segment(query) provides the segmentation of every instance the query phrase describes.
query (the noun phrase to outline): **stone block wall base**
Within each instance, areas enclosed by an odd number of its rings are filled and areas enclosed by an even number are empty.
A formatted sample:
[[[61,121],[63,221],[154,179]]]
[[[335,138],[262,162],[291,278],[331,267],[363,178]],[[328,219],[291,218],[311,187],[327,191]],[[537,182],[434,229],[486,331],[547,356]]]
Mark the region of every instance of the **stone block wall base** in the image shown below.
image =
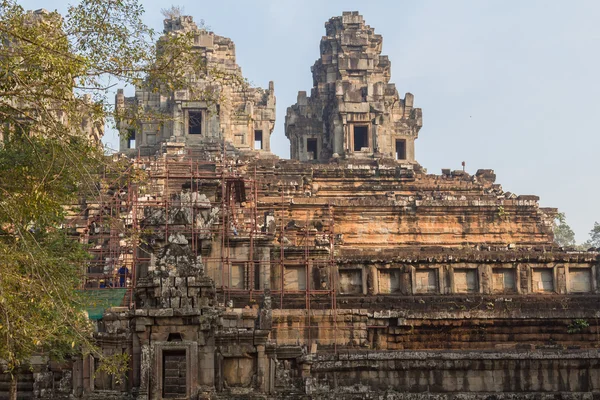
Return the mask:
[[[131,394],[126,392],[110,391],[96,391],[86,395],[81,399],[86,400],[133,400],[134,398]],[[144,399],[147,397],[143,397]]]
[[[304,395],[289,395],[289,394],[264,398],[270,400],[284,400],[282,399],[297,400],[371,400],[600,400],[600,392],[574,392],[570,393],[564,392],[548,393],[534,392],[521,392],[469,393],[464,392],[448,393],[409,393],[387,392],[366,392],[364,393],[316,393],[310,396]],[[263,399],[263,397],[248,397],[248,399]]]

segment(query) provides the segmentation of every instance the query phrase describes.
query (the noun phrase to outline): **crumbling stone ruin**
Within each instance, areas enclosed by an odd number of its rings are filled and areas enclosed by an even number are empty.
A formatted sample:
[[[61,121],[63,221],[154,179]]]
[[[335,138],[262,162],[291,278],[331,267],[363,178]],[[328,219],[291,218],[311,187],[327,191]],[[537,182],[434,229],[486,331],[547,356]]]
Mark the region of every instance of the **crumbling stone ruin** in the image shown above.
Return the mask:
[[[355,12],[332,18],[325,24],[326,34],[321,41],[320,50],[321,56],[312,67],[313,87],[309,97],[305,91],[298,92],[298,103],[288,108],[285,122],[286,134],[291,144],[291,158],[302,161],[316,160],[324,163],[334,155],[354,158],[377,157],[391,158],[409,163],[415,163],[414,143],[422,124],[422,110],[413,107],[414,97],[409,92],[401,99],[394,83],[389,83],[391,75],[391,63],[387,56],[381,55],[383,38],[365,23],[362,16]]]
[[[164,26],[165,35],[177,35],[193,33],[194,37],[193,49],[201,59],[202,72],[196,70],[189,78],[190,84],[183,90],[172,91],[166,95],[167,89],[159,84],[148,83],[142,87],[136,88],[135,97],[125,97],[123,90],[119,90],[116,99],[117,108],[121,110],[137,108],[145,111],[146,118],[139,120],[134,124],[128,123],[126,118],[119,120],[118,125],[121,132],[120,152],[130,155],[151,155],[156,153],[164,142],[184,143],[190,148],[198,147],[202,148],[209,142],[219,142],[225,140],[241,150],[248,149],[270,151],[270,137],[274,128],[275,116],[275,107],[274,84],[270,81],[268,89],[254,88],[247,85],[242,76],[241,69],[236,63],[235,46],[231,39],[217,35],[197,26],[191,16],[183,16],[166,20]],[[151,118],[158,114],[171,116],[165,121]]]
[[[441,175],[428,174],[414,159],[414,142],[421,124],[421,110],[412,108],[412,94],[402,100],[389,82],[389,60],[380,56],[381,40],[357,13],[347,13],[327,21],[321,59],[314,66],[315,89],[288,110],[286,133],[292,144],[292,161],[267,154],[268,147],[253,152],[247,142],[259,126],[268,145],[274,107],[273,88],[266,92],[267,106],[246,103],[250,124],[241,130],[237,119],[221,110],[199,135],[188,130],[190,109],[204,110],[203,104],[189,104],[177,92],[163,98],[140,89],[133,100],[116,95],[123,107],[160,103],[173,112],[173,124],[162,126],[153,139],[149,122],[136,135],[140,154],[126,161],[144,180],[106,179],[98,185],[105,194],[101,201],[84,203],[86,212],[72,217],[83,242],[91,243],[94,259],[87,268],[86,288],[120,295],[96,316],[96,338],[104,354],[129,353],[131,371],[121,380],[95,371],[98,362],[88,355],[63,366],[36,359],[32,370],[22,375],[20,391],[31,398],[148,399],[593,399],[600,397],[600,305],[598,253],[563,250],[553,243],[552,222],[558,210],[540,207],[536,196],[514,194],[501,189],[492,170],[480,169],[473,175],[461,170],[443,170]],[[233,50],[232,42],[208,32],[198,31],[208,57],[217,42]],[[190,17],[164,21],[167,29],[195,29]],[[360,148],[353,146],[362,126],[368,138]],[[405,153],[398,156],[398,140],[405,140]],[[317,140],[316,151],[309,150],[309,139]],[[117,216],[107,224],[104,215]],[[246,142],[235,138],[240,131]]]

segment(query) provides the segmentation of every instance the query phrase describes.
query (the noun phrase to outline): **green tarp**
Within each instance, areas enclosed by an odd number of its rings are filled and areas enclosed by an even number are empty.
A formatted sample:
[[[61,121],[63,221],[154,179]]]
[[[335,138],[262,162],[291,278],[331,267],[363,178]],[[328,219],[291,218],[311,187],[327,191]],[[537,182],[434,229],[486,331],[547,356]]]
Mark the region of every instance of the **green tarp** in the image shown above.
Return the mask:
[[[109,288],[105,289],[84,290],[84,295],[87,301],[86,311],[87,311],[90,319],[95,320],[101,319],[104,311],[108,308],[121,306],[124,298],[127,292],[127,288]]]

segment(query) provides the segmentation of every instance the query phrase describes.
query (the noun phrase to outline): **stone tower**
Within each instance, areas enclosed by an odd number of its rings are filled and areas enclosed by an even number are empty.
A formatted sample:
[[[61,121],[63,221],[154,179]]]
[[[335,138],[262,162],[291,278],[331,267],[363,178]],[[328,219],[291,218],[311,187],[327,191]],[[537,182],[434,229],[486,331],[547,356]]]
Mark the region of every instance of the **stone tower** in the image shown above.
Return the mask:
[[[164,20],[164,36],[194,33],[193,49],[201,58],[206,71],[194,71],[195,75],[190,77],[188,86],[179,90],[170,90],[162,86],[156,87],[149,83],[136,88],[135,97],[126,97],[121,88],[116,95],[116,107],[127,116],[127,110],[145,110],[149,116],[130,125],[123,119],[117,122],[121,134],[120,151],[128,155],[136,154],[147,155],[154,154],[165,143],[178,143],[190,147],[209,148],[210,143],[220,143],[224,140],[239,150],[249,150],[270,151],[270,137],[275,123],[275,98],[273,81],[267,89],[252,87],[244,82],[241,69],[236,62],[235,45],[231,39],[217,35],[197,25],[191,16],[181,16]],[[162,115],[163,122],[157,121],[156,115]]]
[[[326,162],[334,154],[349,158],[391,158],[408,163],[415,163],[414,142],[422,125],[422,109],[413,108],[413,95],[408,92],[402,100],[394,84],[390,82],[391,64],[387,56],[381,55],[383,36],[375,34],[374,29],[365,24],[363,17],[356,12],[344,12],[341,17],[333,17],[325,24],[326,34],[321,40],[320,49],[321,56],[312,67],[313,85],[310,96],[303,91],[299,91],[297,103],[288,108],[285,123],[285,132],[291,143],[291,158],[303,161],[317,160]]]

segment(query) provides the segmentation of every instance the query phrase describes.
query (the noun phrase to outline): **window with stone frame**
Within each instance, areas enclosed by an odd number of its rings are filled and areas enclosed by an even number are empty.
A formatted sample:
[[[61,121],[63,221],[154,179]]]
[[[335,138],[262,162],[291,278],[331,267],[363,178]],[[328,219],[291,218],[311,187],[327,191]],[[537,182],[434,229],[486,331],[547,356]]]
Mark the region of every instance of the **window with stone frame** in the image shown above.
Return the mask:
[[[517,293],[516,270],[512,268],[494,268],[492,274],[492,291],[495,293]]]
[[[468,269],[455,269],[453,273],[454,281],[454,289],[456,293],[474,293],[478,291],[477,269],[473,268]]]
[[[261,130],[255,130],[254,133],[254,149],[257,150],[262,150],[263,148],[263,131]]]
[[[384,294],[389,294],[398,293],[402,291],[401,284],[401,270],[397,268],[393,268],[389,269],[381,269],[378,271],[379,275],[379,293]]]
[[[395,150],[396,160],[406,160],[406,140],[404,139],[396,139],[395,144]]]
[[[339,271],[339,289],[341,294],[363,294],[363,280],[362,276],[363,270],[359,268],[355,269],[343,269]]]
[[[307,286],[306,271],[306,267],[303,265],[286,265],[284,269],[284,289],[287,291],[291,291],[306,290]]]
[[[233,289],[246,289],[247,285],[247,278],[246,269],[244,263],[233,263],[231,266],[230,279],[230,283],[229,287]]]
[[[592,277],[591,268],[569,268],[569,293],[588,293],[592,291]]]
[[[353,137],[352,135],[353,143],[353,152],[359,152],[364,148],[370,148],[369,130],[369,126],[365,125],[353,124]]]
[[[414,287],[415,293],[436,293],[439,291],[438,278],[438,269],[428,268],[423,269],[416,269],[414,274],[415,278]]]
[[[532,271],[532,291],[539,293],[549,293],[554,292],[554,274],[552,268],[534,268]]]
[[[308,159],[311,160],[317,160],[318,156],[318,150],[317,139],[315,138],[307,138],[306,141],[306,150],[308,155]]]
[[[134,129],[127,129],[127,148],[130,149],[135,149],[136,147],[136,130]]]

